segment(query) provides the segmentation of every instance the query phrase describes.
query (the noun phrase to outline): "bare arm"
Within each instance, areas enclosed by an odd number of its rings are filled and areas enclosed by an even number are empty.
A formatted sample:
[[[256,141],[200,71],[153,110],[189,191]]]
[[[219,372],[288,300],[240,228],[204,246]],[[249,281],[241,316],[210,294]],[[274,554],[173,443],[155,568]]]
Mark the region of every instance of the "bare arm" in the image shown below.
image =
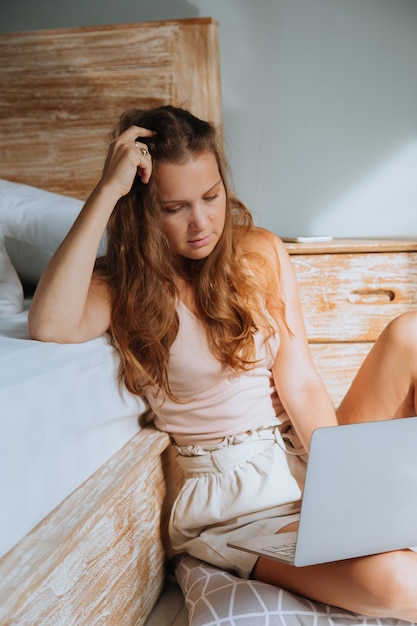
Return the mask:
[[[29,315],[29,328],[32,338],[44,341],[52,341],[60,343],[73,343],[86,341],[99,336],[108,329],[110,322],[110,301],[108,284],[97,274],[93,274],[95,261],[99,245],[109,218],[118,200],[130,190],[135,176],[139,175],[145,184],[149,181],[152,169],[152,163],[149,155],[144,155],[135,144],[135,139],[140,136],[145,137],[154,134],[149,130],[133,126],[124,132],[111,144],[100,181],[88,199],[70,231],[50,261],[37,287]]]
[[[281,401],[305,449],[308,450],[312,431],[317,427],[337,424],[334,408],[313,362],[308,344],[303,316],[299,299],[298,288],[295,271],[283,243],[274,235],[270,233],[269,238],[276,251],[279,264],[280,280],[285,306],[286,321],[291,333],[283,326],[279,315],[274,315],[280,329],[280,347],[272,370],[275,384]]]

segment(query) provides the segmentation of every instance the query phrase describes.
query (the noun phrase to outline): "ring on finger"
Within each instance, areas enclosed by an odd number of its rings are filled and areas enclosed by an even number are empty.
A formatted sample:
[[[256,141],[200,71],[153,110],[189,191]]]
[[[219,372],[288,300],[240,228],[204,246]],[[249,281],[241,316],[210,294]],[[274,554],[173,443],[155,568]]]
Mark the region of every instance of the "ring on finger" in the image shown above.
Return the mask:
[[[137,141],[135,141],[135,146],[141,151],[142,155],[146,156],[149,155],[148,149],[140,145],[141,144]]]

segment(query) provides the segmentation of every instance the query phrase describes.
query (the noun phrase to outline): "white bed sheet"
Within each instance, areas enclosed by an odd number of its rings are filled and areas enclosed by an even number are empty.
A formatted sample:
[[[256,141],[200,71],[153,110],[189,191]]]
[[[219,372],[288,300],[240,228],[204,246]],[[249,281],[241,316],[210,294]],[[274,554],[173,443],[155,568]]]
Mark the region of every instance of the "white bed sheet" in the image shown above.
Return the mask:
[[[104,337],[83,344],[63,345],[29,340],[27,321],[28,302],[24,312],[13,316],[0,318],[0,557],[4,554],[127,442],[140,429],[138,417],[147,409],[142,399],[119,389],[116,381],[117,359],[115,352]]]

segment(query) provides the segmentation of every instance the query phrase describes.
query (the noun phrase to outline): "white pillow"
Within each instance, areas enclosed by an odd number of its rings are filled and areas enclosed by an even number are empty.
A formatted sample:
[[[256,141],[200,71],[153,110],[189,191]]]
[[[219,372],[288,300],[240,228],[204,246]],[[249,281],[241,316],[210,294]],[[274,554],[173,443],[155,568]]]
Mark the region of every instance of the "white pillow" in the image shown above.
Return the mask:
[[[244,580],[187,555],[179,561],[176,570],[176,576],[185,598],[185,602],[189,612],[189,626],[360,626],[378,624],[382,626],[410,626],[410,622],[387,618],[371,618],[317,602],[312,601],[280,588],[254,580]]]
[[[3,240],[3,235],[0,230],[0,316],[7,315],[11,315],[23,311],[23,287],[6,251]]]
[[[81,209],[83,202],[79,200],[26,185],[0,179],[0,227],[3,231],[5,246],[13,265],[23,282],[32,283],[37,283],[49,260],[67,233]]]

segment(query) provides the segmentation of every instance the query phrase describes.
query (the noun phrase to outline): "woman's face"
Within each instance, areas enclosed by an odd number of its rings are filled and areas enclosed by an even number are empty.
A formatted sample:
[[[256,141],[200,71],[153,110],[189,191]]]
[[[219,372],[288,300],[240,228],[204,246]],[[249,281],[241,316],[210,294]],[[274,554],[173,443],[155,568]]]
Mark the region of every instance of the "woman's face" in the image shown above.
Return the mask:
[[[165,162],[155,163],[153,171],[158,188],[161,205],[161,229],[167,238],[174,253],[186,258],[196,260],[206,258],[213,250],[219,240],[224,228],[226,207],[226,196],[215,156],[212,152],[205,152],[188,161],[178,164]]]

